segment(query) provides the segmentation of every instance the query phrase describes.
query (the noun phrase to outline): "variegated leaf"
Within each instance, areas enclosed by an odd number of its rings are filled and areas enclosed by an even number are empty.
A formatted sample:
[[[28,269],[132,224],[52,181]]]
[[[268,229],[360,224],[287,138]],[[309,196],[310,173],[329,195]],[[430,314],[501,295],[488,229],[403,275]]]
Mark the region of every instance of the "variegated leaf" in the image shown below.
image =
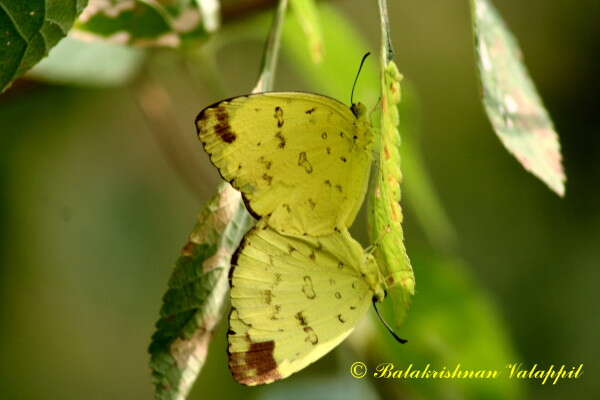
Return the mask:
[[[521,59],[521,53],[517,43],[492,4],[490,0],[471,0],[472,8],[476,50],[483,91],[483,101],[488,115],[494,129],[504,145],[519,161],[526,169],[538,177],[560,196],[564,195],[565,189],[564,185],[566,178],[563,168],[559,140],[553,124]]]
[[[160,46],[175,47],[179,46],[187,40],[201,39],[207,36],[207,31],[202,19],[204,9],[200,9],[196,0],[90,0],[88,6],[81,15],[75,25],[74,33],[78,38],[89,39],[103,39],[115,43],[142,46]]]
[[[252,220],[243,205],[240,194],[228,184],[223,184],[216,195],[199,214],[197,224],[192,232],[177,261],[169,282],[169,288],[163,299],[163,304],[149,350],[151,357],[150,363],[155,385],[156,399],[185,399],[205,361],[212,333],[222,314],[222,309],[228,290],[228,273],[230,265],[230,259],[246,231],[251,227]]]

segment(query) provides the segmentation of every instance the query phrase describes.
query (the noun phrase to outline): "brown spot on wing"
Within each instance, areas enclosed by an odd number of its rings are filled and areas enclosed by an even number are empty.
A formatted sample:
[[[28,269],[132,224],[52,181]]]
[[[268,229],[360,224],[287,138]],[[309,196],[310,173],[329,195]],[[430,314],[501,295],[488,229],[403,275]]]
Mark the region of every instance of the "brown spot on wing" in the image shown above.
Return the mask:
[[[278,132],[277,132],[275,136],[279,141],[278,147],[282,149],[285,148],[286,144],[286,140],[285,138],[280,131]]]
[[[306,114],[311,114],[317,109],[314,107],[305,111]]]
[[[229,367],[234,378],[240,383],[247,385],[253,385],[269,383],[282,378],[277,369],[277,363],[274,357],[275,342],[272,340],[263,342],[251,343],[249,349],[245,352],[237,352],[229,354]]]
[[[261,156],[258,158],[258,162],[264,165],[264,166],[267,170],[271,169],[272,165],[272,161],[268,160],[263,156]]]
[[[310,343],[313,345],[319,344],[318,343],[318,337],[314,331],[315,330],[311,327],[307,326],[302,329],[307,333],[305,340],[305,341]]]
[[[303,279],[304,280],[304,284],[302,287],[302,291],[307,298],[312,300],[312,299],[316,298],[316,294],[314,290],[312,279],[310,276],[304,276]]]
[[[270,305],[272,301],[273,296],[272,291],[268,289],[263,291],[264,300],[266,304]]]
[[[281,107],[277,106],[276,108],[275,106],[275,112],[274,116],[277,121],[277,127],[280,128],[284,125],[283,113],[283,109]]]
[[[280,313],[281,309],[281,305],[275,305],[274,307],[274,311],[270,318],[272,320],[277,320],[279,319],[278,314]]]
[[[308,161],[306,152],[300,152],[299,155],[298,161],[298,165],[304,168],[307,174],[308,173],[309,174],[313,172],[313,168],[311,163]]]
[[[229,124],[229,116],[227,111],[225,107],[220,106],[215,109],[215,116],[218,121],[218,123],[214,125],[214,131],[223,141],[227,143],[231,143],[236,140],[236,134],[231,130],[231,126]]]
[[[307,326],[307,322],[304,316],[301,311],[295,314],[295,318],[298,320],[300,325],[303,326]]]
[[[273,177],[265,173],[264,173],[262,177],[262,179],[264,179],[267,183],[269,185],[273,184],[272,183]]]

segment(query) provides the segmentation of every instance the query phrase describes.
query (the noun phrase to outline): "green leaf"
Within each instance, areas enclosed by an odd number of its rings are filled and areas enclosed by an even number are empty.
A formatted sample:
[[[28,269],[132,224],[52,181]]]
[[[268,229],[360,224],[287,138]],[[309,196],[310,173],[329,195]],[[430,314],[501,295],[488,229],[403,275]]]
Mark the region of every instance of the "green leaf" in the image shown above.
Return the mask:
[[[266,91],[272,91],[279,57],[279,53],[281,45],[281,39],[284,25],[285,25],[287,9],[287,0],[284,0],[279,2],[273,18],[269,34],[266,41],[265,45],[260,74],[256,84],[253,89],[253,93],[258,93]]]
[[[323,57],[324,47],[318,14],[314,0],[291,0],[291,4],[298,21],[304,31],[308,44],[309,49],[313,62],[320,63]]]
[[[138,0],[90,0],[90,4],[81,15],[75,25],[75,34],[82,38],[104,39],[114,43],[142,46],[158,46],[177,47],[189,40],[203,39],[208,35],[204,27],[201,14],[195,0],[156,1]]]
[[[169,282],[169,288],[164,297],[159,320],[149,348],[151,359],[150,363],[155,385],[157,399],[185,399],[205,361],[212,333],[222,314],[222,309],[228,289],[228,273],[231,257],[243,236],[252,224],[252,220],[243,206],[240,194],[228,184],[222,184],[216,195],[199,214],[197,224],[177,261]]]
[[[102,87],[123,85],[131,79],[139,69],[144,57],[144,52],[136,48],[96,41],[92,42],[84,42],[67,36],[50,52],[49,56],[28,72],[27,76],[36,79],[52,83],[81,86]]]
[[[562,159],[558,137],[551,120],[521,59],[521,53],[516,41],[489,0],[471,0],[475,41],[475,45],[483,90],[483,102],[492,125],[503,144],[525,168],[539,178],[558,194],[563,197],[565,190],[564,183],[566,179],[562,164]]]
[[[49,50],[59,42],[68,32],[76,18],[87,2],[86,0],[0,0],[0,91],[4,91],[15,79],[22,75],[48,54]]]
[[[381,104],[380,133],[377,140],[378,152],[375,156],[375,175],[372,182],[369,201],[369,222],[371,239],[376,246],[375,256],[384,274],[395,322],[399,326],[405,318],[415,289],[415,280],[412,268],[404,243],[404,235],[402,227],[403,216],[400,204],[401,196],[400,187],[402,176],[400,165],[400,134],[398,130],[399,120],[398,105],[401,99],[401,91],[400,82],[402,78],[393,59],[387,8],[387,0],[379,0],[379,6],[381,25]]]
[[[400,139],[398,130],[399,118],[397,106],[400,102],[400,84],[401,76],[394,62],[390,61],[384,64],[381,78],[382,92],[382,106],[379,151],[376,157],[376,172],[373,182],[374,186],[369,199],[369,219],[371,231],[371,237],[377,247],[375,254],[378,264],[383,271],[391,300],[396,324],[400,324],[404,319],[410,304],[411,298],[414,294],[415,280],[413,272],[404,244],[404,236],[402,228],[403,215],[400,205],[400,185],[402,177],[400,167],[400,155],[399,151]]]

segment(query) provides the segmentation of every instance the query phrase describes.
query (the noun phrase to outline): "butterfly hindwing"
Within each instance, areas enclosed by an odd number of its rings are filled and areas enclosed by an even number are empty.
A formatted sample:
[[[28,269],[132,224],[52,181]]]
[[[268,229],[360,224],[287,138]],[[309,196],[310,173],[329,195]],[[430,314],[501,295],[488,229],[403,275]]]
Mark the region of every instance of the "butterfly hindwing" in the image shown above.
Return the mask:
[[[238,382],[249,385],[263,384],[284,378],[322,357],[347,337],[367,311],[379,279],[375,262],[349,234],[346,230],[317,238],[280,234],[261,221],[247,234],[236,255],[231,278],[231,294],[232,310],[230,315],[229,348],[229,363],[233,376]]]
[[[347,227],[351,225],[362,203],[366,189],[371,160],[370,147],[372,140],[372,133],[364,117],[356,118],[348,107],[336,100],[321,95],[299,92],[270,92],[238,97],[220,102],[201,111],[196,120],[199,137],[211,159],[223,177],[241,191],[249,209],[255,216],[265,218],[271,226],[280,232],[299,234],[321,235],[331,233],[336,226]]]

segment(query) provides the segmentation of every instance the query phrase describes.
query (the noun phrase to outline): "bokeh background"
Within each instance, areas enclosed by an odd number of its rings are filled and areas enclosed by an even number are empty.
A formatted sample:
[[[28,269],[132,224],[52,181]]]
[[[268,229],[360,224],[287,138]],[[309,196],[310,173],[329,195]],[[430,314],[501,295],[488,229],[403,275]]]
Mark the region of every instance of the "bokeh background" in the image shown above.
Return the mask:
[[[283,382],[264,388],[244,388],[233,381],[226,367],[225,323],[215,334],[208,360],[190,398],[282,398],[531,399],[598,398],[600,391],[599,301],[600,261],[600,120],[597,81],[600,28],[600,3],[592,1],[503,0],[495,3],[521,44],[530,71],[560,134],[568,180],[566,198],[560,199],[526,171],[504,150],[492,131],[480,103],[467,2],[389,2],[397,62],[408,83],[402,117],[406,159],[404,200],[406,240],[415,271],[418,291],[403,333],[411,342],[401,349],[386,335],[361,347],[360,334],[315,365]],[[106,87],[53,83],[29,76],[0,96],[0,393],[5,399],[144,399],[152,396],[147,349],[172,266],[202,204],[212,195],[220,179],[196,141],[193,121],[199,109],[219,99],[249,92],[254,84],[270,19],[269,10],[227,20],[224,35],[190,62],[172,49],[146,54],[125,50],[123,56],[134,59],[129,82]],[[279,90],[311,90],[347,100],[359,55],[379,48],[379,29],[375,1],[323,1],[326,65],[320,69],[310,66],[298,27],[290,20],[275,87]],[[536,381],[457,382],[352,380],[348,366],[357,359],[367,360],[370,368],[383,361],[420,366],[428,364],[504,370],[507,363],[585,365],[583,378],[543,385]],[[427,173],[445,214],[427,221],[429,206],[418,203],[422,172]],[[357,98],[372,107],[377,101],[377,86],[369,86],[376,74],[374,59],[357,89]],[[105,59],[96,69],[108,72],[117,60]],[[365,226],[360,221],[355,229],[359,237]]]

